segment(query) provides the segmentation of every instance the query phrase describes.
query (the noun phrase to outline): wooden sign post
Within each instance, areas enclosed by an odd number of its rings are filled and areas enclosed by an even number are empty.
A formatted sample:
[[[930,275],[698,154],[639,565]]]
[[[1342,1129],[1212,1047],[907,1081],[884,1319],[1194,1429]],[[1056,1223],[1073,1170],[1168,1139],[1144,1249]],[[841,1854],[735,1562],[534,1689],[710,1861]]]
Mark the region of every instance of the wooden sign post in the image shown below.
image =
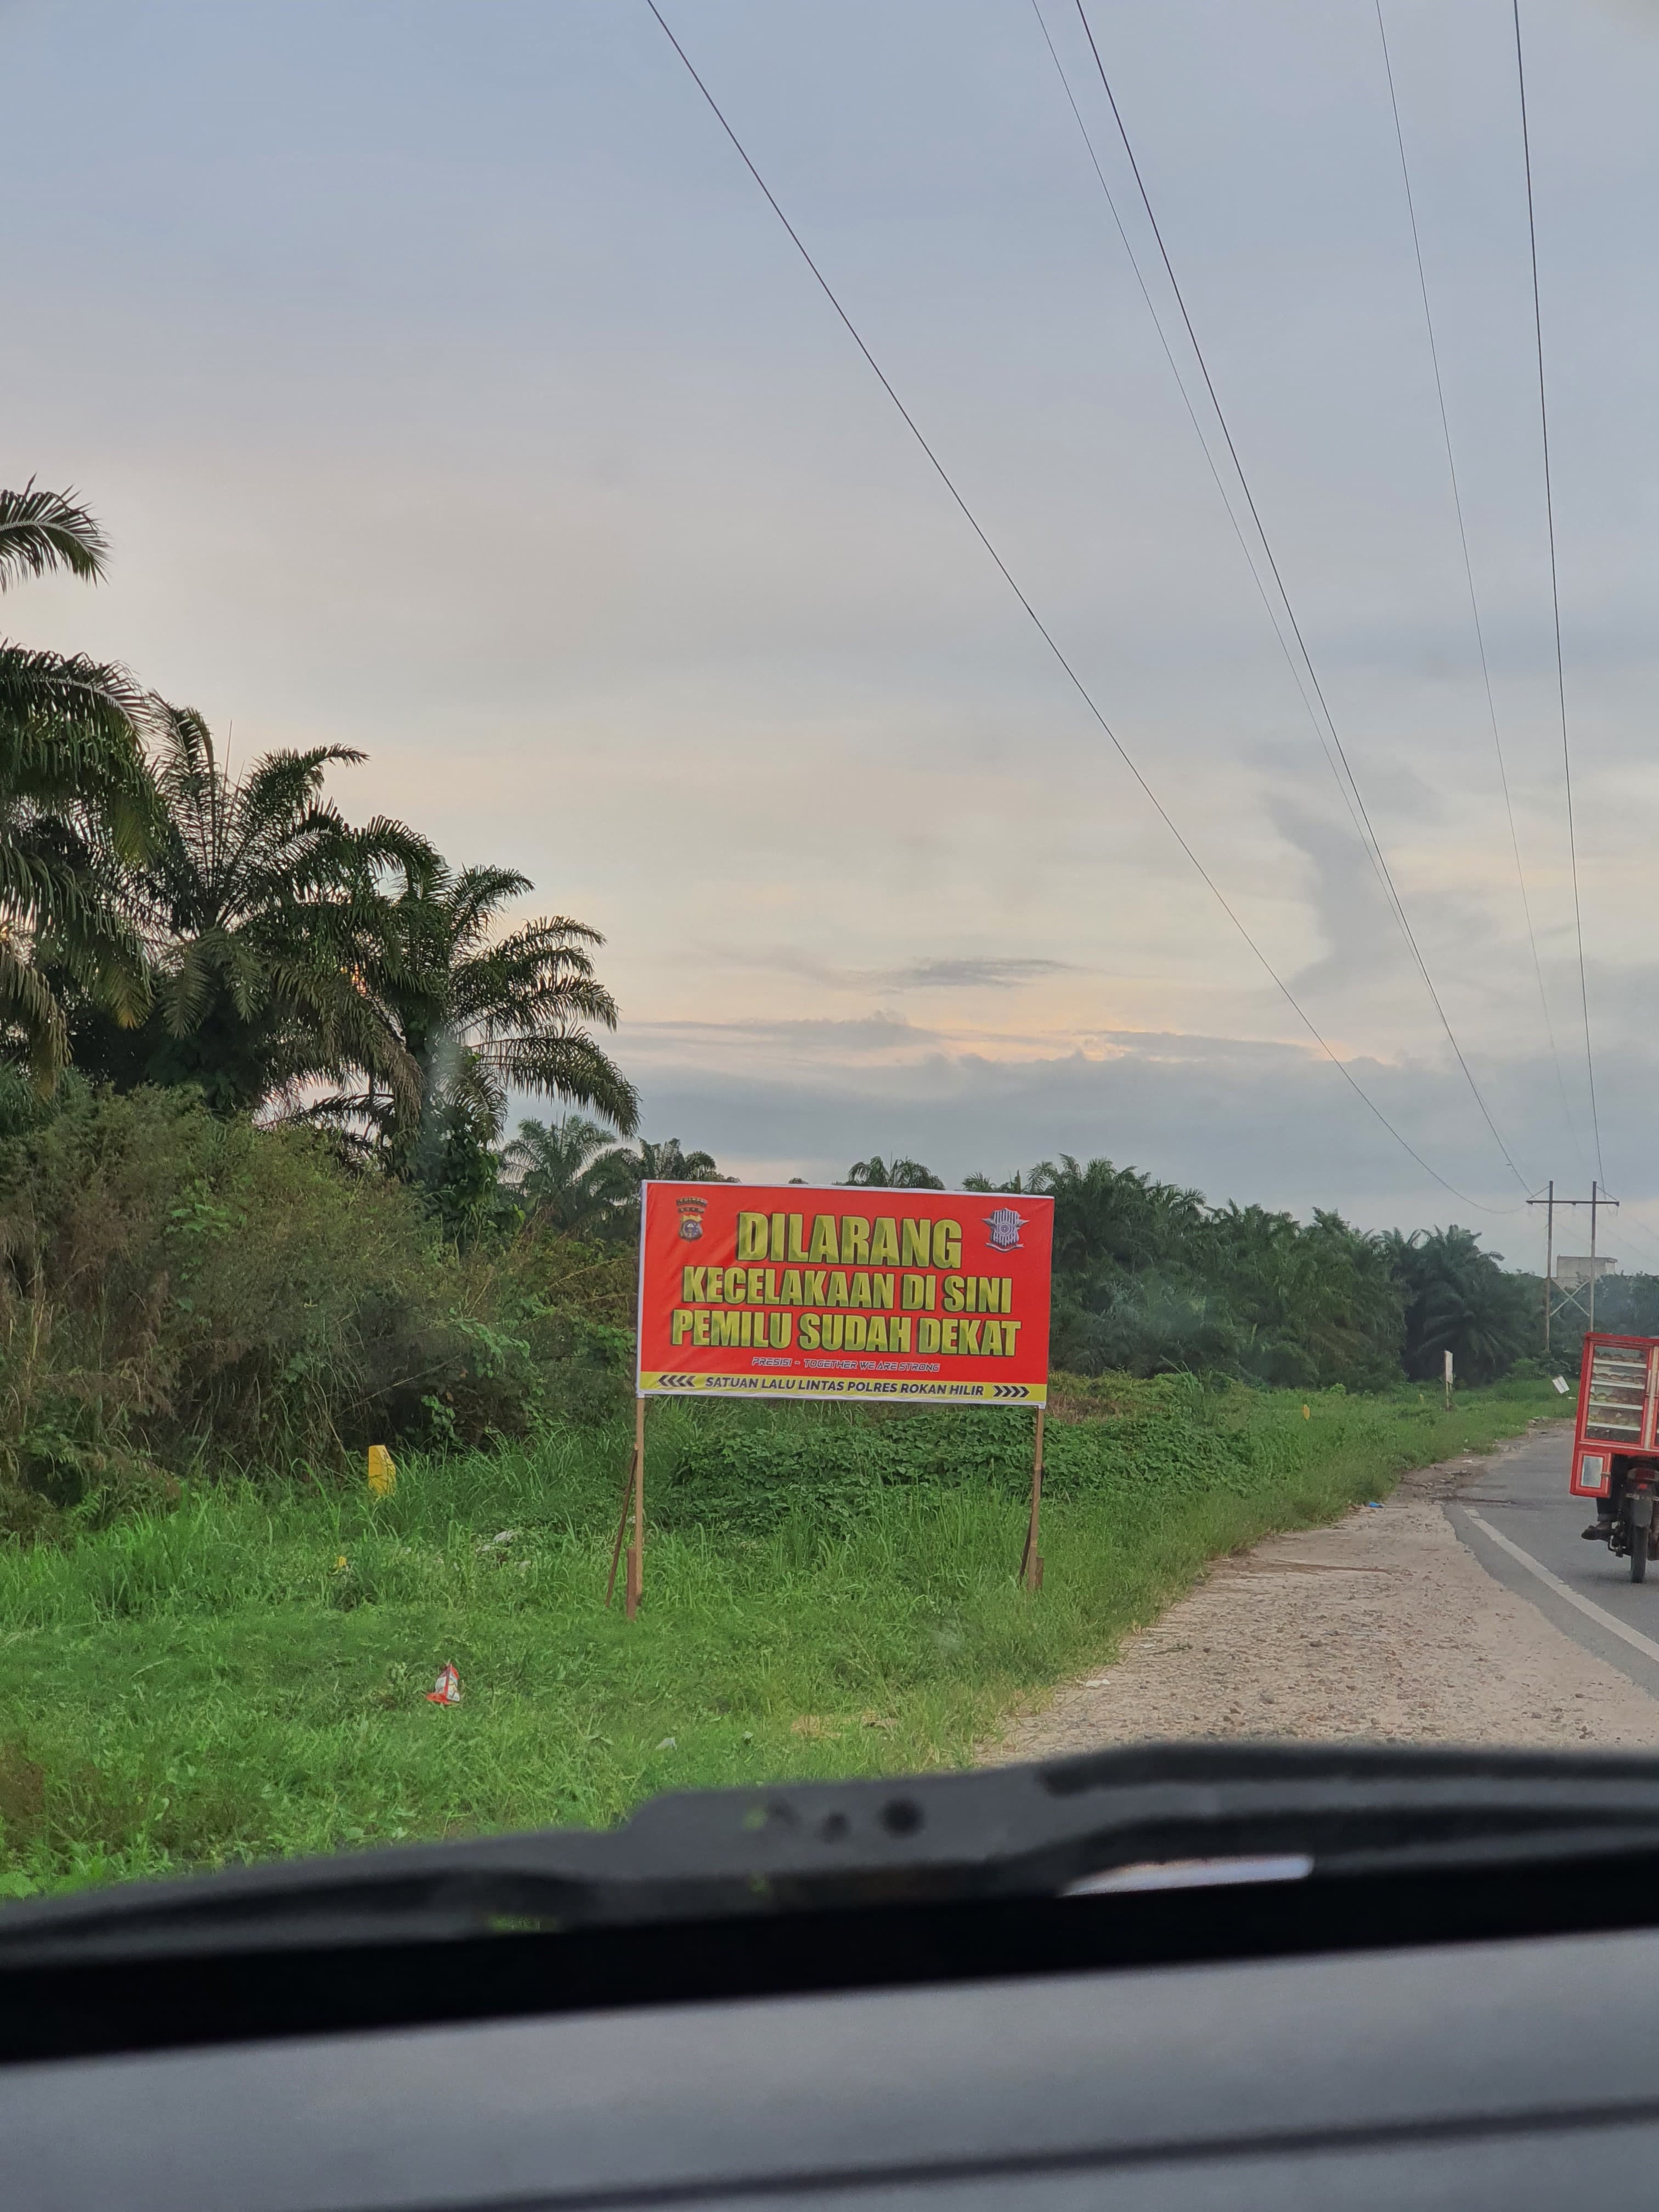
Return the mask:
[[[641,1186],[635,1434],[605,1596],[610,1604],[632,1516],[624,1583],[627,1617],[637,1614],[643,1585],[645,1400],[656,1395],[815,1399],[1035,1409],[1036,1417],[1030,1514],[1020,1580],[1033,1593],[1042,1584],[1039,1529],[1048,1376],[1053,1200],[1047,1196],[872,1188],[647,1182]]]
[[[1042,1479],[1045,1408],[1040,1406],[1036,1411],[1029,1525],[1019,1577],[1027,1590],[1034,1594],[1042,1589],[1043,1562],[1038,1548],[1040,1511]]]
[[[636,1615],[642,1595],[644,1529],[645,1398],[637,1396],[635,1429],[632,1470],[633,1496],[633,1542],[628,1553],[625,1585],[625,1616],[631,1620]]]
[[[631,1510],[634,1522],[634,1540],[628,1549],[624,1583],[626,1619],[635,1617],[642,1592],[644,1504],[645,1398],[637,1395],[635,1440],[624,1489],[621,1514],[605,1593],[605,1606],[611,1605]]]

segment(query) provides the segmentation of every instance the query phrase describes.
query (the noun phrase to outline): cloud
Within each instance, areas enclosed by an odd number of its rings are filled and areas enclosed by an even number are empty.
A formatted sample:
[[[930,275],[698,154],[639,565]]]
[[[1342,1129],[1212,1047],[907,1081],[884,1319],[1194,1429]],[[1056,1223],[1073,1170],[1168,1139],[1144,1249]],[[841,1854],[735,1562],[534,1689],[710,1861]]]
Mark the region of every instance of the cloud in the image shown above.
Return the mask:
[[[837,966],[793,948],[780,946],[772,949],[729,948],[722,955],[733,964],[799,975],[833,989],[883,994],[927,989],[1006,989],[1051,976],[1084,972],[1077,963],[1041,956],[974,956],[920,957],[893,968]]]
[[[733,1171],[837,1176],[872,1149],[917,1156],[953,1182],[975,1169],[1000,1175],[1060,1152],[1104,1156],[1183,1184],[1201,1181],[1212,1197],[1262,1200],[1305,1211],[1316,1205],[1369,1210],[1381,1219],[1417,1221],[1420,1176],[1354,1103],[1335,1070],[1294,1048],[1152,1039],[1101,1054],[1078,1053],[1016,1062],[942,1050],[853,1070],[830,1059],[813,1067],[757,1066],[736,1085],[708,1061],[664,1065],[642,1074],[647,1125],[694,1135]],[[1399,1071],[1393,1088],[1422,1109],[1422,1074]],[[1437,1098],[1437,1119],[1456,1124],[1455,1098]],[[1283,1137],[1287,1121],[1297,1129],[1297,1159],[1288,1160]],[[1443,1209],[1455,1218],[1482,1219],[1447,1197]]]
[[[1076,964],[1047,957],[945,957],[919,961],[881,978],[882,987],[890,990],[979,988],[1005,988],[1040,977],[1076,971]]]
[[[1110,1158],[1224,1200],[1259,1201],[1305,1214],[1328,1206],[1369,1227],[1421,1227],[1456,1220],[1477,1228],[1516,1265],[1532,1264],[1534,1226],[1520,1188],[1505,1175],[1461,1077],[1445,1055],[1346,1062],[1381,1113],[1465,1195],[1431,1182],[1316,1048],[1293,1042],[1119,1030],[1059,1052],[1027,1037],[1018,1055],[976,1048],[897,1019],[862,1024],[709,1024],[657,1036],[656,1048],[638,1062],[648,1127],[672,1129],[711,1148],[729,1170],[760,1176],[834,1177],[872,1150],[919,1157],[953,1182],[976,1169],[999,1176],[1061,1152]],[[1484,1070],[1486,1093],[1523,1161],[1540,1178],[1554,1170],[1559,1188],[1587,1189],[1594,1167],[1561,1137],[1556,1083],[1547,1051],[1516,1050]],[[1606,1152],[1630,1170],[1615,1194],[1625,1200],[1631,1266],[1650,1247],[1640,1236],[1644,1219],[1659,1232],[1659,1171],[1647,1171],[1642,1100],[1659,1081],[1659,1046],[1613,1046],[1600,1057]]]
[[[629,1022],[623,1029],[620,1048],[625,1059],[672,1063],[711,1058],[722,1066],[756,1068],[757,1057],[843,1062],[856,1059],[918,1054],[945,1042],[941,1033],[879,1011],[862,1018],[763,1018],[725,1020],[690,1018]]]

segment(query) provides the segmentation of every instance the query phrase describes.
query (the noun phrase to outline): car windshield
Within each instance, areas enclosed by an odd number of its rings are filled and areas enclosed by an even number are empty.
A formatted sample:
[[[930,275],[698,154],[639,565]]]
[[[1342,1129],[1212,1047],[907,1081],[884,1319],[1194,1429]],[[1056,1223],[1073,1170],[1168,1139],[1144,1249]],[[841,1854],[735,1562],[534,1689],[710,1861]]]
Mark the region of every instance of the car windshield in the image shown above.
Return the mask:
[[[1656,36],[1641,9],[1328,9],[1214,0],[580,0],[57,4],[0,9],[9,105],[0,635],[0,1903],[404,1845],[614,1828],[662,1794],[988,1771],[1155,1743],[1624,1753],[1658,1742],[1659,1198],[1646,1192],[1646,556]],[[1053,1884],[1221,1858],[1296,1875],[1353,1814],[1341,1773],[1252,1767],[1212,1850],[1191,1797],[1048,1808],[1024,1844]],[[586,1848],[473,1863],[480,1911],[623,1911]],[[994,1800],[874,1797],[869,1846],[968,1880],[933,1810]],[[740,1844],[683,1809],[685,1866],[741,1889]],[[1414,1766],[1442,1838],[1477,1816]],[[1532,1767],[1492,1784],[1518,1821]]]

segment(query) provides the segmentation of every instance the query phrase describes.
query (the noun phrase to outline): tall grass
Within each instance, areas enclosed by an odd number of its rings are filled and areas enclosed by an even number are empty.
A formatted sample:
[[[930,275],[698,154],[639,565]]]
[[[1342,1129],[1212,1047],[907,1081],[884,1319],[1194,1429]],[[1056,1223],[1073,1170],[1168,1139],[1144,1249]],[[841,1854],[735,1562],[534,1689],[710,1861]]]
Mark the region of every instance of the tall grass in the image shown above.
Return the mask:
[[[664,1406],[652,1409],[647,1603],[634,1625],[601,1602],[628,1443],[625,1427],[568,1428],[489,1454],[409,1459],[390,1500],[352,1486],[291,1480],[208,1487],[60,1545],[0,1550],[0,1893],[401,1838],[618,1817],[643,1795],[669,1787],[963,1763],[1010,1703],[1109,1650],[1220,1552],[1377,1494],[1401,1467],[1488,1443],[1555,1402],[1535,1384],[1470,1395],[1448,1416],[1413,1392],[1365,1399],[1225,1392],[1166,1382],[1097,1390],[1049,1429],[1043,1594],[1032,1600],[1014,1582],[1025,1522],[1030,1428],[1016,1416]],[[459,1668],[465,1702],[445,1710],[423,1696],[446,1662]]]

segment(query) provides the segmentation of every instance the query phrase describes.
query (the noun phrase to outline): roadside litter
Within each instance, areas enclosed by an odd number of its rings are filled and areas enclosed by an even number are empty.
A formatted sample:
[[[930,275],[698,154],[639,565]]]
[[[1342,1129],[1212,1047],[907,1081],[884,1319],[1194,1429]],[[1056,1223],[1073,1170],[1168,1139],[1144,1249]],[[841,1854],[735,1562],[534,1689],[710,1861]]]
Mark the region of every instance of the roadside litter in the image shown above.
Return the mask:
[[[445,1705],[458,1705],[462,1700],[462,1690],[458,1671],[453,1664],[446,1664],[441,1670],[433,1690],[426,1694],[428,1701]]]

